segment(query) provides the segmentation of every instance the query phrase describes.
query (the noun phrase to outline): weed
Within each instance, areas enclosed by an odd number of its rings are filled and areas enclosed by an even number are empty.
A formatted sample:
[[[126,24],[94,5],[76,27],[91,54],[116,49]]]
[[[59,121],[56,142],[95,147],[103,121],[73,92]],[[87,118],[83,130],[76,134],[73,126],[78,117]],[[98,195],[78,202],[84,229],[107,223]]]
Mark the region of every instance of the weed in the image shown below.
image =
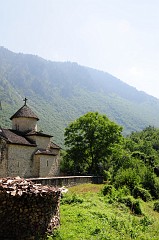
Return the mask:
[[[84,199],[78,196],[74,193],[75,194],[65,194],[62,199],[61,202],[61,204],[72,204],[83,203],[84,200],[82,200]]]
[[[159,240],[159,231],[158,227],[159,223],[159,215],[157,211],[153,211],[153,202],[145,202],[135,199],[131,196],[125,196],[127,189],[121,190],[115,190],[115,196],[113,204],[109,204],[107,199],[109,199],[110,195],[103,196],[96,191],[94,192],[90,192],[97,188],[93,185],[89,185],[85,184],[85,185],[78,186],[78,191],[73,193],[70,191],[63,197],[61,206],[60,207],[61,223],[61,227],[48,237],[48,240],[54,240],[52,239],[61,240],[115,240]],[[141,208],[145,210],[143,215],[137,214],[136,211],[139,213]],[[83,193],[83,189],[87,189],[87,191]],[[101,185],[98,190],[101,191]],[[131,209],[136,208],[132,211],[128,210]]]

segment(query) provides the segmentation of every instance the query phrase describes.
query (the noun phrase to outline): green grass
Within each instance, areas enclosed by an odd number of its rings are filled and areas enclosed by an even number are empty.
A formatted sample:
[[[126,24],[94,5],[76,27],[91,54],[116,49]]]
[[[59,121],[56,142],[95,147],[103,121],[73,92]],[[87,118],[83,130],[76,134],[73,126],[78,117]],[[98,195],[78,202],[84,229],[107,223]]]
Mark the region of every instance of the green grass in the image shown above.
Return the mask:
[[[159,240],[159,213],[154,211],[153,210],[153,202],[146,203],[141,200],[140,202],[143,214],[139,216],[132,214],[130,210],[123,204],[113,201],[110,203],[109,199],[101,194],[101,189],[104,185],[85,184],[70,188],[67,194],[62,198],[61,203],[60,209],[61,217],[61,225],[59,229],[55,231],[53,235],[48,237],[49,240],[55,239],[60,240],[123,240],[135,239],[140,240]]]

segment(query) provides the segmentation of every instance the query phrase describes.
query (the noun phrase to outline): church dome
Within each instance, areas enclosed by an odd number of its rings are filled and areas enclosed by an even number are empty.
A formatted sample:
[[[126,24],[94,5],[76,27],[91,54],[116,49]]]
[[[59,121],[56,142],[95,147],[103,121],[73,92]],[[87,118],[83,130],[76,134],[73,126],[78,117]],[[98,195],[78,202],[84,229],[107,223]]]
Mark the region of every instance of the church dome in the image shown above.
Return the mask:
[[[35,113],[26,105],[22,106],[10,119],[11,120],[14,118],[19,118],[23,117],[28,118],[33,118],[37,120],[38,122],[39,119]]]
[[[11,121],[12,119],[12,128],[13,130],[17,130],[22,132],[31,131],[37,131],[37,122],[39,119],[35,113],[28,107],[26,103],[27,99],[26,98],[24,99],[25,103],[10,119]]]

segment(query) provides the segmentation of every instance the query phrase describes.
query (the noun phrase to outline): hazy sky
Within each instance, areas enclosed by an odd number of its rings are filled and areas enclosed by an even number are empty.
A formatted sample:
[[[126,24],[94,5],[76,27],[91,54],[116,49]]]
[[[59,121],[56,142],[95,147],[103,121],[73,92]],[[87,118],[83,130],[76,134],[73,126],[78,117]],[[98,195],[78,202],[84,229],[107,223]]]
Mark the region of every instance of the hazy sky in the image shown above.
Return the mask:
[[[91,67],[108,72],[125,82],[139,89],[159,98],[159,0],[0,0],[0,46],[3,46],[15,52],[31,53],[53,61],[67,61],[76,62],[82,65]]]

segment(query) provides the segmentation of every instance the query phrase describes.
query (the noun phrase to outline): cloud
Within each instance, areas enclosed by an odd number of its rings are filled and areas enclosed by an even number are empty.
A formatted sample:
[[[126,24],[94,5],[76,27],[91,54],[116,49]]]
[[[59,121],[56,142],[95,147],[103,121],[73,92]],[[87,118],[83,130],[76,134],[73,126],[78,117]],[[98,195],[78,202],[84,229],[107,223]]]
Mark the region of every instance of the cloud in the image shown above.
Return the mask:
[[[118,24],[119,31],[122,33],[127,33],[131,31],[131,27],[130,23],[126,20],[121,20]]]

